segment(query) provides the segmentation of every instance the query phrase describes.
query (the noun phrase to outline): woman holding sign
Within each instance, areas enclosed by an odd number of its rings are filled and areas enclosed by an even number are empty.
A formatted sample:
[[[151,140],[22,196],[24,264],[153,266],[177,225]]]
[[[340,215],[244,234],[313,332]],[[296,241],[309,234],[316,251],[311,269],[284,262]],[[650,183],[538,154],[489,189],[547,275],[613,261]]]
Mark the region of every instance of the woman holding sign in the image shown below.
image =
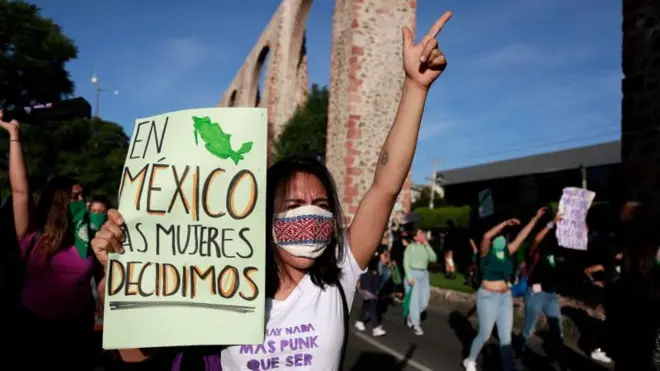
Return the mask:
[[[221,363],[224,370],[253,370],[294,367],[309,370],[337,370],[341,367],[347,336],[348,310],[351,306],[355,292],[356,284],[378,247],[393,207],[410,168],[415,150],[421,119],[429,88],[446,68],[446,59],[438,47],[437,36],[451,16],[448,11],[433,24],[419,43],[414,44],[412,32],[407,28],[403,28],[403,65],[405,72],[405,80],[398,112],[380,154],[373,183],[361,201],[351,225],[346,229],[335,185],[327,168],[317,160],[286,159],[268,169],[266,202],[269,227],[272,232],[266,247],[267,260],[266,283],[268,329],[264,346],[266,352],[250,351],[251,346],[230,346],[221,352]],[[121,228],[123,221],[115,209],[109,213],[109,220],[91,243],[100,260],[107,261],[107,252],[122,252],[121,242],[124,238]],[[282,330],[304,325],[314,340],[303,345],[292,343]],[[302,239],[288,231],[306,227],[304,221],[315,220],[322,228],[304,233],[314,237]],[[128,361],[140,361],[144,359],[140,351],[122,351],[122,357]],[[174,368],[181,367],[181,363],[197,362],[196,357],[186,354],[176,356]],[[207,366],[212,362],[209,357],[204,357]]]
[[[525,263],[525,273],[528,279],[528,288],[524,295],[524,323],[522,333],[522,345],[524,351],[528,340],[535,330],[539,318],[542,312],[547,320],[550,328],[553,350],[562,371],[568,369],[564,347],[561,310],[558,296],[556,292],[559,285],[559,273],[557,266],[559,247],[554,231],[556,226],[561,220],[561,214],[556,214],[554,219],[546,221],[545,225],[536,235],[533,241]]]

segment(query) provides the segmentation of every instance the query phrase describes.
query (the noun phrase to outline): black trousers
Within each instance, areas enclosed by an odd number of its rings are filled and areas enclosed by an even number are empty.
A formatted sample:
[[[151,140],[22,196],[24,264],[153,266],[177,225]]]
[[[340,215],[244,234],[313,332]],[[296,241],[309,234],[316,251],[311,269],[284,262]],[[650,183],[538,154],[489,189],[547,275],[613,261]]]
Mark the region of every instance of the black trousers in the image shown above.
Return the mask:
[[[367,300],[363,301],[361,317],[362,322],[366,323],[370,321],[374,328],[380,326],[381,322],[381,316],[379,312],[379,302],[376,298],[372,300]]]

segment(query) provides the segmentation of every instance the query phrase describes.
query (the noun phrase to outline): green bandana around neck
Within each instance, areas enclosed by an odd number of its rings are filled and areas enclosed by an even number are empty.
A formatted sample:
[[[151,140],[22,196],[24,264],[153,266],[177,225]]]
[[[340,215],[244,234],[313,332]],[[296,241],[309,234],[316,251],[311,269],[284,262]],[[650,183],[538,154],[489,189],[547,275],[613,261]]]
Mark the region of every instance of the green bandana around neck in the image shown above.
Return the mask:
[[[69,209],[71,217],[71,221],[72,231],[74,235],[74,244],[79,254],[83,259],[87,259],[89,251],[89,223],[88,212],[84,201],[74,201],[69,204]]]

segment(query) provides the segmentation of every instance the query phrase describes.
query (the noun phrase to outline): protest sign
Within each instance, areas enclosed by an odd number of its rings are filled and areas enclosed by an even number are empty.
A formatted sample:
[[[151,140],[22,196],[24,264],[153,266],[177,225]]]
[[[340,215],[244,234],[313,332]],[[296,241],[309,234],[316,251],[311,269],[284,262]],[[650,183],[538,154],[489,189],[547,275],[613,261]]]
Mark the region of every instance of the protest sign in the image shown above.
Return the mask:
[[[135,348],[196,345],[261,344],[264,340],[265,195],[267,156],[267,115],[265,109],[249,108],[209,108],[174,112],[137,120],[123,171],[119,194],[119,210],[126,222],[124,230],[126,237],[123,254],[111,254],[107,272],[103,342],[104,349]]]
[[[488,188],[478,193],[479,203],[479,208],[478,210],[480,218],[484,218],[489,216],[494,213],[494,205],[492,195],[492,190]]]
[[[563,189],[563,193],[559,203],[558,212],[562,216],[562,220],[558,224],[556,230],[556,235],[559,245],[566,248],[581,250],[586,250],[588,239],[586,221],[586,216],[596,194],[591,191],[574,187],[568,187]]]

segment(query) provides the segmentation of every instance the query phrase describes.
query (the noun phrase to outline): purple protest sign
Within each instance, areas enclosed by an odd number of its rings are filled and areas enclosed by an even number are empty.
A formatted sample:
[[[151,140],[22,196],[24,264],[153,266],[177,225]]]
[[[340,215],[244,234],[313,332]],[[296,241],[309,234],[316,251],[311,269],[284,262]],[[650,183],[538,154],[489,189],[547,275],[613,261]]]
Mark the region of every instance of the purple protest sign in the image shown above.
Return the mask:
[[[563,193],[559,205],[559,212],[562,216],[562,220],[557,224],[556,235],[559,245],[566,248],[581,250],[587,250],[587,230],[586,219],[587,213],[595,197],[595,192],[574,187],[568,187],[563,189]]]

